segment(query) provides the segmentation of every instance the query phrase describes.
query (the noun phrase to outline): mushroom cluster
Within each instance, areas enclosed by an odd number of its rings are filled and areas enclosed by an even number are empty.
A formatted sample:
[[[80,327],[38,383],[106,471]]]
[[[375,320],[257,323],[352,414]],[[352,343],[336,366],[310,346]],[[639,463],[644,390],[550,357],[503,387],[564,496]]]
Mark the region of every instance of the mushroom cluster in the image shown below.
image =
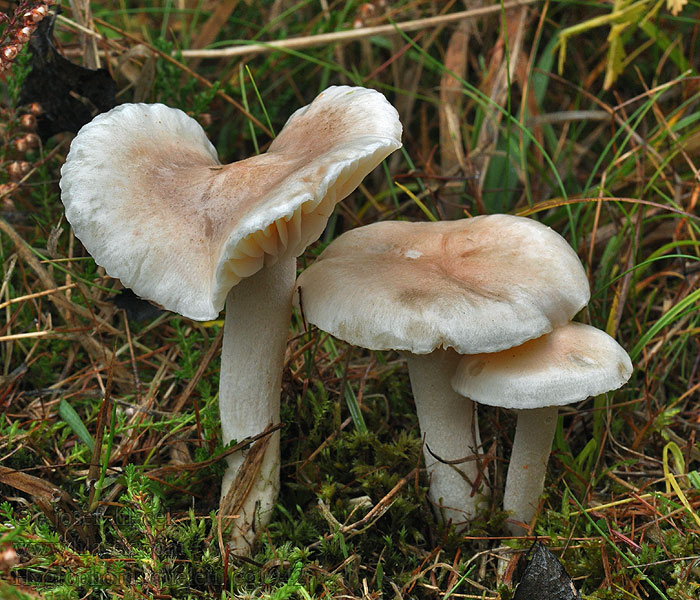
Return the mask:
[[[59,182],[67,216],[76,234],[99,265],[139,295],[193,320],[211,320],[226,306],[219,395],[223,443],[256,435],[279,422],[281,378],[296,276],[296,257],[319,237],[336,203],[351,193],[369,172],[401,145],[401,127],[396,110],[377,91],[342,85],[326,89],[310,104],[295,112],[264,154],[223,166],[200,125],[181,111],[158,104],[124,104],[92,120],[74,139]],[[505,507],[512,512],[516,529],[533,518],[542,486],[559,405],[621,386],[632,372],[626,352],[602,332],[570,321],[589,300],[589,283],[577,255],[561,236],[534,220],[506,215],[490,215],[450,222],[427,223],[383,222],[358,228],[339,236],[297,280],[298,297],[308,321],[348,342],[374,350],[397,350],[405,353],[422,433],[426,466],[431,479],[429,495],[440,518],[460,525],[473,517],[478,500],[490,492],[479,467],[480,438],[474,401],[520,410],[505,495]],[[232,542],[238,552],[248,552],[258,525],[267,522],[279,490],[279,432],[258,443],[255,466],[246,465],[246,452],[230,454],[222,488],[222,505],[234,514]]]
[[[396,111],[379,92],[359,87],[338,86],[326,89],[313,102],[294,113],[264,154],[223,166],[200,125],[183,112],[160,104],[125,104],[99,116],[82,128],[71,144],[60,182],[66,215],[77,236],[99,265],[138,295],[193,320],[214,320],[226,303],[219,400],[224,444],[257,434],[279,421],[282,367],[289,329],[297,256],[320,235],[336,203],[342,200],[388,155],[401,146],[401,125]],[[267,449],[256,467],[258,475],[235,504],[233,543],[243,553],[253,540],[256,525],[268,519],[279,489],[279,433],[266,440]],[[245,458],[243,451],[229,456],[222,489],[222,500],[234,488],[239,497],[242,484],[234,485]]]
[[[511,516],[506,528],[513,534],[522,534],[534,516],[543,490],[547,463],[556,428],[559,406],[574,403],[621,387],[631,376],[632,364],[625,350],[611,337],[604,332],[585,324],[570,322],[545,335],[501,352],[470,355],[462,357],[452,381],[455,390],[477,403],[517,410],[517,423],[506,480],[503,507]]]
[[[590,294],[587,277],[578,256],[563,238],[549,228],[533,220],[507,215],[489,215],[449,222],[424,223],[384,222],[357,228],[337,237],[297,279],[298,295],[307,321],[347,342],[373,350],[397,350],[405,353],[424,444],[424,455],[430,479],[429,495],[439,518],[461,525],[473,516],[478,498],[487,492],[477,463],[480,439],[473,401],[512,407],[511,397],[527,398],[521,408],[540,406],[532,398],[533,394],[555,406],[619,387],[628,378],[632,367],[623,350],[605,333],[569,322],[587,304]],[[506,489],[506,508],[517,522],[528,521],[535,512],[530,509],[542,491],[545,467],[556,422],[556,408],[541,412],[521,411],[521,420],[548,420],[548,427],[538,434],[519,423]],[[511,373],[523,372],[522,379],[499,377],[496,365],[508,365]],[[520,453],[519,447],[540,443],[541,451]],[[517,394],[527,383],[534,387]],[[529,372],[525,366],[541,366]],[[558,368],[547,366],[553,360]],[[523,474],[530,467],[532,476]],[[596,341],[601,351],[593,350]]]

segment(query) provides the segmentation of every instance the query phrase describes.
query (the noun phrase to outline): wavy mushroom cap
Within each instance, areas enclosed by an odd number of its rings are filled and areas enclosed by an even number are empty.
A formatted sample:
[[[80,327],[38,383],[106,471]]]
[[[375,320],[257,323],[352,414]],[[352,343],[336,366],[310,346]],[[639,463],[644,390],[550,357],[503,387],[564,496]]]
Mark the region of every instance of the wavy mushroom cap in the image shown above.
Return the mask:
[[[351,230],[337,238],[299,278],[297,284],[304,315],[309,322],[345,341],[374,350],[403,350],[418,354],[428,353],[438,348],[453,348],[459,353],[493,352],[518,345],[566,323],[588,302],[590,294],[588,281],[580,260],[565,240],[549,228],[533,220],[509,215],[489,215],[456,221],[431,223],[381,222]]]
[[[530,409],[569,404],[621,387],[630,378],[633,368],[628,354],[614,339],[604,332],[592,326],[574,322],[558,328],[548,334],[519,346],[491,354],[480,354],[462,357],[452,383],[455,391],[480,403],[511,409]]]
[[[401,125],[396,111],[378,91],[342,85],[326,89],[312,103],[294,112],[265,154],[223,166],[200,125],[182,111],[159,104],[125,104],[99,116],[81,129],[70,148],[60,183],[66,215],[80,241],[100,265],[139,295],[194,320],[214,319],[222,308],[228,291],[242,279],[285,256],[297,256],[320,235],[336,203],[343,199],[389,154],[400,147]]]

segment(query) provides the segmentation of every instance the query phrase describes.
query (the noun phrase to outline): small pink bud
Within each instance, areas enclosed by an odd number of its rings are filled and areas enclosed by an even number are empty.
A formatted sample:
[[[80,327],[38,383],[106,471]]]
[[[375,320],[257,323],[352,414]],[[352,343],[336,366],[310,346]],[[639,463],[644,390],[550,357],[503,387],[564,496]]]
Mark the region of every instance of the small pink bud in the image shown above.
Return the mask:
[[[28,42],[33,32],[34,28],[31,26],[25,26],[16,33],[15,36],[16,41],[22,44]]]
[[[15,191],[18,187],[16,183],[8,183],[0,185],[0,197],[8,196],[10,194]]]
[[[39,23],[42,19],[48,15],[48,9],[45,5],[41,5],[38,7],[33,9],[24,15],[24,19],[25,25],[33,24]]]
[[[0,564],[5,568],[9,568],[13,567],[17,565],[19,561],[18,556],[15,550],[11,546],[3,549],[0,553]]]
[[[8,166],[8,174],[11,180],[15,181],[20,179],[30,171],[31,167],[29,163],[25,161],[12,161]]]
[[[19,152],[24,153],[33,148],[37,146],[39,142],[39,137],[32,133],[30,133],[18,138],[15,142],[15,147]]]
[[[22,127],[28,130],[34,130],[37,125],[37,120],[34,114],[28,114],[22,115],[20,119],[20,123]],[[31,105],[30,110],[31,112]]]
[[[42,114],[43,112],[43,108],[40,103],[36,102],[34,102],[29,105],[29,112],[34,116],[38,116]],[[30,127],[25,125],[25,127],[29,128],[33,128],[34,127]],[[36,123],[33,124],[36,125]]]
[[[362,4],[359,8],[359,13],[361,18],[366,19],[372,17],[375,13],[375,6],[368,2]]]
[[[2,48],[1,53],[3,58],[8,61],[11,61],[15,59],[18,53],[18,49],[16,45],[7,45]]]
[[[28,133],[22,138],[28,147],[30,149],[38,147],[40,143],[40,139],[36,134],[32,133]]]

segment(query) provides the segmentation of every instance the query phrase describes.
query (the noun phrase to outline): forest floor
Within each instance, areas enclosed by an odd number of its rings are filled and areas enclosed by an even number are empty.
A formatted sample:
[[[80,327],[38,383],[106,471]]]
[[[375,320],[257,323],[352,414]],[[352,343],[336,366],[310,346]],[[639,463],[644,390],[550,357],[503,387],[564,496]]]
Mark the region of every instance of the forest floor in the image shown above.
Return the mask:
[[[523,570],[523,555],[537,538],[558,557],[583,598],[700,599],[699,348],[700,318],[700,109],[700,2],[636,0],[497,3],[475,14],[462,12],[484,3],[391,0],[155,1],[148,8],[131,2],[65,2],[52,34],[58,53],[82,68],[107,67],[117,94],[111,101],[99,81],[86,76],[81,94],[63,88],[72,71],[48,46],[50,16],[39,23],[33,59],[19,30],[40,3],[0,1],[0,9],[20,20],[0,22],[0,39],[8,69],[0,74],[0,312],[0,598],[94,599],[297,598],[438,598],[511,599]],[[622,389],[561,409],[541,506],[527,536],[509,536],[500,505],[516,419],[507,410],[478,409],[491,497],[464,531],[437,522],[428,498],[421,439],[405,362],[398,353],[362,351],[305,324],[295,312],[287,350],[282,397],[282,488],[276,508],[252,555],[240,558],[223,544],[217,511],[224,460],[217,403],[221,321],[200,323],[135,302],[86,253],[65,219],[57,181],[82,111],[94,114],[105,103],[159,102],[182,109],[202,124],[225,164],[263,151],[291,114],[331,84],[361,85],[382,91],[400,113],[404,145],[337,207],[321,237],[299,260],[300,272],[341,232],[381,220],[446,220],[496,212],[529,216],[550,226],[575,248],[589,276],[593,297],[576,319],[605,330],[629,352],[635,369]]]

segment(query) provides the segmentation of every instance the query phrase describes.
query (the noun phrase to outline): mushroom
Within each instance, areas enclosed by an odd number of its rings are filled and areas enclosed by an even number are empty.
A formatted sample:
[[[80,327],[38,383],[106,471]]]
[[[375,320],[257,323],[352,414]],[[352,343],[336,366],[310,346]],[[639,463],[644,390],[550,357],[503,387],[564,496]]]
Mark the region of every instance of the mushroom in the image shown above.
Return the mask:
[[[473,515],[478,497],[478,470],[474,460],[455,464],[446,464],[476,453],[479,446],[478,427],[472,420],[473,407],[451,388],[450,382],[461,354],[497,351],[524,343],[568,322],[589,300],[589,287],[583,267],[574,251],[560,235],[534,220],[507,215],[490,215],[455,221],[430,223],[382,222],[358,228],[338,236],[298,278],[297,285],[304,316],[311,323],[345,341],[372,350],[397,350],[405,352],[422,435],[425,439],[424,457],[431,480],[429,494],[439,516],[459,524]]]
[[[632,364],[625,350],[609,335],[591,326],[573,322],[555,329],[548,334],[515,347],[497,353],[463,356],[452,382],[454,390],[476,402],[505,408],[518,409],[517,424],[507,476],[504,497],[504,510],[510,513],[516,523],[510,522],[507,526],[511,533],[520,534],[525,530],[520,523],[529,523],[534,516],[543,490],[546,468],[557,423],[558,407],[619,388],[628,380],[632,372]]]
[[[400,145],[401,127],[397,113],[380,92],[358,87],[339,86],[326,89],[311,104],[296,111],[264,154],[223,166],[200,125],[182,111],[159,104],[125,104],[95,118],[75,137],[63,168],[60,184],[67,217],[77,236],[99,264],[137,294],[195,321],[215,319],[226,303],[219,399],[224,444],[253,435],[278,422],[283,360],[288,333],[297,256],[320,235],[336,203],[351,193],[364,177]],[[267,522],[279,489],[279,436],[274,433],[253,488],[236,512],[233,539],[238,549],[253,541],[253,524]],[[223,500],[235,479],[245,456],[240,452],[229,456],[221,494]]]

